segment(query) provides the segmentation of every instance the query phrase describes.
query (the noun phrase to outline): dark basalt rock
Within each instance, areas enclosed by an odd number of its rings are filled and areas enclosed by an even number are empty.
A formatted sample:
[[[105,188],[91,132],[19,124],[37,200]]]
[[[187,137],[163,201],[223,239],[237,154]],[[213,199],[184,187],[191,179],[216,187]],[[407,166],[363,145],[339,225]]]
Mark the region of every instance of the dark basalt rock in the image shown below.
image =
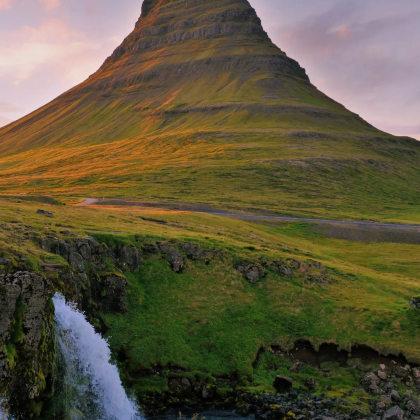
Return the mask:
[[[410,304],[411,307],[415,308],[420,309],[420,297],[413,297],[409,304]]]
[[[182,249],[185,253],[187,257],[188,258],[192,260],[197,260],[201,259],[205,255],[205,251],[198,246],[197,244],[189,242],[187,242],[182,245]]]
[[[407,411],[415,415],[420,416],[420,402],[419,398],[412,396],[411,396],[406,403],[406,407]]]
[[[158,254],[160,251],[159,247],[155,244],[147,244],[143,246],[142,249],[145,253],[156,254]]]
[[[275,271],[281,274],[286,278],[290,280],[293,277],[294,271],[292,268],[285,264],[277,262],[274,262],[273,265]]]
[[[38,209],[36,213],[39,214],[45,215],[46,217],[53,218],[53,214],[50,212],[40,209]]]
[[[160,251],[165,255],[169,257],[168,261],[172,269],[175,273],[182,273],[182,272],[185,267],[185,263],[179,251],[168,243],[169,242],[162,242],[157,244],[157,247],[158,245]]]
[[[69,256],[69,262],[74,270],[78,272],[83,272],[85,271],[84,262],[82,257],[79,253],[75,252],[71,252]]]
[[[53,292],[50,282],[35,273],[27,272],[18,272],[0,276],[0,393],[5,393],[13,412],[15,407],[29,419],[38,405],[42,405],[44,393],[48,392],[46,380],[52,369],[54,349],[53,328],[54,307],[51,300]]]
[[[113,314],[126,312],[126,288],[127,282],[124,276],[109,275],[92,282],[92,297],[100,306],[100,311]]]
[[[276,390],[279,393],[283,393],[288,391],[292,388],[293,384],[293,383],[292,379],[284,375],[277,375],[275,380],[273,386]]]
[[[381,381],[379,377],[373,372],[368,372],[361,380],[360,382],[362,385],[367,387],[373,385],[377,386]]]
[[[92,254],[90,246],[88,242],[77,242],[76,245],[79,254],[80,254],[84,261],[88,261],[88,263],[91,259]]]
[[[397,406],[395,407],[394,407],[389,410],[383,415],[382,420],[403,420],[404,418],[404,413],[401,409],[401,408]]]
[[[215,258],[219,258],[219,259],[223,257],[223,253],[221,251],[213,249],[209,250],[204,250],[196,244],[191,242],[185,242],[180,247],[183,252],[185,252],[187,258],[196,261],[201,261],[208,265]]]
[[[235,268],[240,273],[244,275],[247,280],[248,281],[253,284],[257,283],[265,276],[265,272],[259,264],[252,262],[242,262],[244,263],[237,264]]]
[[[123,246],[118,249],[118,260],[122,266],[127,268],[131,271],[135,271],[140,267],[141,259],[141,255],[137,249],[133,246]]]

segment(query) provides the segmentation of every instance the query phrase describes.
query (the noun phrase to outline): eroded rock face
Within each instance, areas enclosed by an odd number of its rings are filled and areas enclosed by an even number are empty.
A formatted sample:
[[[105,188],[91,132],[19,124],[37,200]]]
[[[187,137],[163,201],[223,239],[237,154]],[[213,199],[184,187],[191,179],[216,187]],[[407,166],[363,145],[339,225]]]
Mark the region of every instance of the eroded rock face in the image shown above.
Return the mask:
[[[0,275],[0,390],[5,391],[10,398],[11,408],[18,407],[20,412],[26,413],[29,417],[35,411],[41,402],[43,394],[47,391],[47,384],[46,379],[51,372],[54,355],[53,324],[54,306],[51,300],[53,292],[49,281],[34,273],[26,272],[18,272],[8,275]]]
[[[97,280],[93,283],[92,288],[93,290],[92,297],[97,304],[100,305],[100,310],[105,313],[111,313],[113,314],[126,312],[126,286],[127,282],[124,276],[108,275]]]
[[[142,253],[133,246],[122,245],[113,250],[99,243],[92,238],[82,239],[78,238],[73,242],[64,241],[57,238],[48,238],[41,241],[41,245],[44,250],[59,255],[69,263],[71,269],[59,271],[60,278],[65,287],[64,292],[67,299],[77,302],[78,308],[86,312],[89,319],[101,319],[100,312],[111,313],[126,313],[126,279],[118,268],[122,268],[132,271],[137,270],[141,264]],[[107,272],[107,263],[111,263],[114,274]]]

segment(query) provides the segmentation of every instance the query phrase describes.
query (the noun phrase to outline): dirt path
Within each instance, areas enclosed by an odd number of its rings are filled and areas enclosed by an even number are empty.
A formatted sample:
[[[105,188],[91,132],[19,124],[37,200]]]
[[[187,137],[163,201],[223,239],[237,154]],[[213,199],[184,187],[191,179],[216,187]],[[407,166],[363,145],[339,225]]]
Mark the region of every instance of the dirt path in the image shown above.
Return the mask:
[[[95,205],[100,203],[100,200],[95,198],[85,198],[83,202],[76,204],[76,206],[86,206]]]
[[[285,216],[276,216],[251,214],[229,213],[212,209],[208,206],[204,205],[184,204],[156,203],[124,200],[122,199],[104,199],[86,198],[82,203],[76,204],[79,206],[87,206],[100,204],[107,205],[150,207],[161,207],[168,208],[172,210],[177,210],[208,214],[227,217],[249,220],[273,220],[297,222],[304,222],[322,224],[337,224],[347,226],[364,226],[390,228],[403,228],[416,229],[420,230],[420,225],[399,224],[357,221],[333,220],[327,219],[304,218]]]

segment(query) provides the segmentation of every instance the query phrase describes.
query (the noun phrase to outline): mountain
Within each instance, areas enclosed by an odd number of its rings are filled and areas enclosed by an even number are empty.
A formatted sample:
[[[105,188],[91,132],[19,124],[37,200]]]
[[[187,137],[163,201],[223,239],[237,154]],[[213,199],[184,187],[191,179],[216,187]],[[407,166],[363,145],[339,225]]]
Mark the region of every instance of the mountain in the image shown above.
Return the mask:
[[[60,195],[88,195],[135,198],[162,201],[200,202],[227,208],[284,211],[295,213],[385,218],[408,217],[420,203],[417,187],[420,175],[420,143],[410,138],[397,138],[377,130],[362,119],[325,95],[312,85],[304,69],[272,43],[255,11],[246,0],[144,0],[140,18],[133,31],[95,73],[85,81],[42,108],[0,130],[0,189],[2,193],[41,192]]]

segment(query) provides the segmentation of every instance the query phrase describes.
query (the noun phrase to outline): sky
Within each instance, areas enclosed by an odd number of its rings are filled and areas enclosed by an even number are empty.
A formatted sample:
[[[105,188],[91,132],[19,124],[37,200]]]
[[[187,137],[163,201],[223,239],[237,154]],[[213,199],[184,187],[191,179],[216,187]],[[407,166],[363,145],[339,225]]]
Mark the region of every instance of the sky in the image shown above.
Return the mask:
[[[410,0],[250,0],[262,20],[264,27],[273,41],[289,56],[297,60],[306,70],[313,84],[325,93],[382,130],[398,135],[407,135],[420,139],[420,1]],[[140,14],[142,0],[0,0],[0,126],[17,119],[38,108],[85,79],[99,68],[102,63],[132,30]]]

